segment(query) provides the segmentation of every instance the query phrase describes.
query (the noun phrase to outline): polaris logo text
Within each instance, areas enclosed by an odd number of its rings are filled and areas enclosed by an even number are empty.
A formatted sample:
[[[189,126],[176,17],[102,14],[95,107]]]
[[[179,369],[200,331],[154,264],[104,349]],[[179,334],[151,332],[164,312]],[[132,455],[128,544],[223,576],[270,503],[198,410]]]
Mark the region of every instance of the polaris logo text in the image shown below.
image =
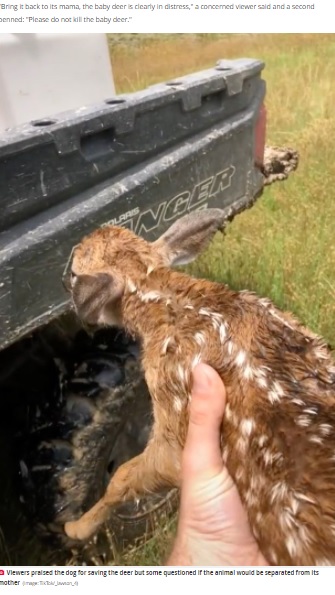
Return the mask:
[[[202,181],[195,185],[192,190],[186,190],[170,199],[160,203],[142,212],[136,207],[116,217],[101,225],[101,227],[109,225],[116,225],[130,229],[139,235],[153,231],[158,228],[164,223],[168,223],[192,210],[198,210],[207,208],[207,201],[215,197],[231,186],[231,181],[235,173],[236,169],[232,164],[225,169]],[[78,244],[76,244],[72,249],[63,273],[63,280],[69,274],[71,267],[73,253]]]
[[[128,228],[133,231],[138,235],[152,231],[160,227],[162,223],[170,222],[182,216],[187,212],[207,207],[207,201],[214,197],[231,186],[231,181],[236,171],[234,165],[230,166],[197,184],[191,191],[187,190],[175,196],[169,200],[165,201],[142,212],[137,208],[122,214],[118,217],[107,222],[103,225],[117,225]]]

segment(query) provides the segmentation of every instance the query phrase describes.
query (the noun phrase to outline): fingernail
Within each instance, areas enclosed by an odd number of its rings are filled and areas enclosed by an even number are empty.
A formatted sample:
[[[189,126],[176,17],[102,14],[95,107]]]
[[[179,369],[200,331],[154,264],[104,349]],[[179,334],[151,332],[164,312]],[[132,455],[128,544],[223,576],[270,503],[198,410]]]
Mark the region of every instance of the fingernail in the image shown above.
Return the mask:
[[[193,375],[193,379],[192,392],[203,392],[208,390],[210,386],[211,382],[210,373],[207,368],[204,364],[199,364],[194,368]]]

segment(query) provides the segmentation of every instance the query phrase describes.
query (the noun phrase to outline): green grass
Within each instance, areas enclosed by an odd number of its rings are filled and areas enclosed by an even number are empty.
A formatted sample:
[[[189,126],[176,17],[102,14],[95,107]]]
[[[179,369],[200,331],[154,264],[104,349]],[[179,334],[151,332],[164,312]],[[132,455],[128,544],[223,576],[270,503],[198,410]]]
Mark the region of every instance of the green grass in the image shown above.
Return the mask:
[[[143,545],[131,549],[124,554],[116,554],[115,558],[111,561],[111,565],[142,566],[155,566],[162,565],[167,559],[172,547],[173,540],[176,530],[177,522],[177,518],[173,518],[164,526],[160,527],[152,538],[147,540]]]

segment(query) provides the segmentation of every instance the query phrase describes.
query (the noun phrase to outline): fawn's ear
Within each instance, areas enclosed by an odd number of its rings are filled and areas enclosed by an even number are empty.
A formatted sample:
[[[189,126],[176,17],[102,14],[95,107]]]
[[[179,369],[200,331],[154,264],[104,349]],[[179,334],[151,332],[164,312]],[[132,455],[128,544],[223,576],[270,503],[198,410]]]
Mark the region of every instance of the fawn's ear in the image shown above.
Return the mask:
[[[201,252],[205,250],[213,237],[218,230],[223,230],[227,219],[226,213],[220,209],[212,208],[193,212],[176,221],[161,237],[152,244],[156,248],[168,265],[184,265],[194,260]]]
[[[94,274],[83,274],[74,277],[72,284],[72,297],[75,308],[78,315],[84,322],[93,325],[105,324],[109,325],[118,324],[119,320],[120,299],[124,291],[124,283],[121,278],[111,273],[98,273]]]

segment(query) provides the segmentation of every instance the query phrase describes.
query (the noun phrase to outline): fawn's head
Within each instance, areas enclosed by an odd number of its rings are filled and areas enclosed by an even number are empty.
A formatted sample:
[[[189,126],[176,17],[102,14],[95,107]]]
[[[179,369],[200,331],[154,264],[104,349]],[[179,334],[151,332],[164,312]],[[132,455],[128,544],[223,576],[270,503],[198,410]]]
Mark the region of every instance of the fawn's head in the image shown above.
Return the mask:
[[[217,208],[194,212],[178,220],[156,241],[148,242],[127,229],[115,226],[106,226],[95,231],[83,239],[74,251],[69,276],[66,282],[66,287],[71,293],[76,312],[83,321],[93,325],[106,324],[122,324],[122,298],[127,288],[136,287],[139,280],[149,275],[152,271],[161,267],[186,264],[195,259],[207,246],[218,229],[223,230],[225,223],[225,212]]]

